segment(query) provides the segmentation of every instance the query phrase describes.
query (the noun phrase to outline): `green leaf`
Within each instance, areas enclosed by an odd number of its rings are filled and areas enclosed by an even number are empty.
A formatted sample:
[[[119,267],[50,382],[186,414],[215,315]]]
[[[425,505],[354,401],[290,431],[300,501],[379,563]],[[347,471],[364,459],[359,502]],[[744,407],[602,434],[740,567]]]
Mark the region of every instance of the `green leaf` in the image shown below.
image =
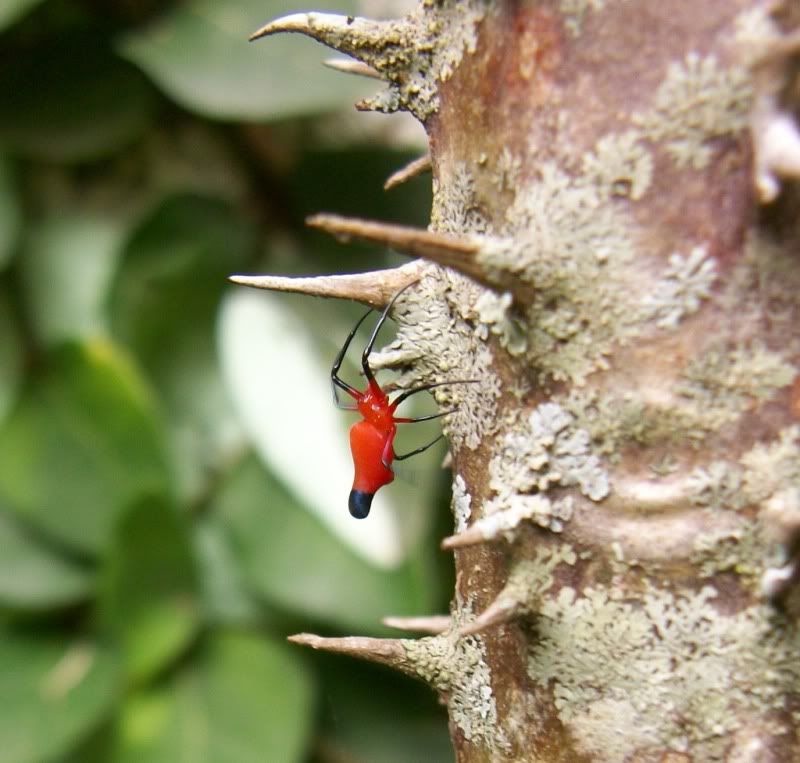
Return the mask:
[[[34,7],[42,2],[42,0],[4,0],[0,5],[0,31],[11,25]]]
[[[117,57],[110,51],[98,30],[90,30],[75,34],[63,33],[15,54],[14,65],[0,68],[0,140],[11,150],[45,161],[74,162],[97,159],[114,153],[142,134],[150,122],[153,108],[152,90],[143,76],[133,66]]]
[[[5,512],[0,512],[0,605],[17,609],[39,610],[70,605],[86,598],[90,592],[93,584],[93,574],[89,569],[72,561]]]
[[[83,641],[37,636],[3,629],[0,633],[0,708],[0,734],[3,763],[40,763],[62,755],[101,722],[116,702],[119,677],[117,663],[112,653],[97,645]]]
[[[69,345],[54,353],[44,372],[29,382],[19,403],[0,430],[0,498],[10,508],[62,542],[84,553],[97,554],[103,551],[116,518],[127,505],[140,496],[169,491],[170,476],[163,448],[163,435],[147,391],[135,369],[111,344],[96,341],[82,345]]]
[[[262,763],[266,761],[289,763],[302,760],[308,741],[313,708],[312,684],[303,663],[287,647],[253,635],[227,633],[214,636],[196,658],[165,685],[135,693],[123,710],[120,753],[113,763],[174,763],[181,760],[196,763]]]
[[[132,506],[120,519],[115,529],[103,572],[100,596],[98,602],[98,618],[101,626],[120,646],[127,676],[134,682],[144,681],[162,669],[185,650],[194,637],[200,624],[200,608],[198,599],[195,566],[187,524],[170,503],[159,498],[146,498]]]
[[[295,35],[248,43],[248,36],[270,19],[287,12],[287,4],[278,0],[189,0],[178,5],[145,30],[131,34],[121,42],[120,51],[143,69],[165,92],[186,108],[210,117],[247,120],[276,119],[313,114],[349,105],[354,99],[375,92],[375,83],[367,84],[355,78],[324,70],[320,63],[331,53],[319,45]],[[351,0],[321,0],[313,4],[316,11],[330,10],[340,13],[355,13],[357,4]]]
[[[194,545],[198,563],[206,618],[216,623],[237,624],[255,624],[263,619],[259,608],[245,584],[240,566],[235,556],[228,537],[218,518],[210,517],[194,523]]]
[[[125,227],[120,220],[108,215],[75,212],[57,214],[40,220],[31,228],[19,261],[30,320],[40,341],[46,344],[55,344],[68,339],[89,338],[103,334],[106,328],[105,306],[109,284],[117,262]]]
[[[431,604],[429,593],[411,564],[389,572],[373,567],[348,548],[319,521],[295,502],[278,482],[266,472],[254,457],[243,463],[224,486],[212,508],[220,515],[227,527],[248,579],[256,592],[289,611],[329,622],[343,628],[375,632],[379,630],[380,619],[387,614],[417,614],[429,611]]]
[[[0,271],[10,262],[21,226],[21,211],[10,164],[4,157],[0,156]]]
[[[22,377],[23,355],[23,348],[19,333],[16,317],[12,309],[8,298],[4,290],[0,290],[0,426],[14,403],[18,394]]]
[[[235,209],[218,200],[188,195],[171,197],[140,225],[127,246],[110,298],[114,334],[129,346],[151,378],[167,407],[170,439],[178,474],[180,495],[193,499],[205,491],[207,482],[222,461],[241,446],[241,430],[220,375],[214,332],[217,308],[229,274],[236,271],[255,246],[255,232]]]

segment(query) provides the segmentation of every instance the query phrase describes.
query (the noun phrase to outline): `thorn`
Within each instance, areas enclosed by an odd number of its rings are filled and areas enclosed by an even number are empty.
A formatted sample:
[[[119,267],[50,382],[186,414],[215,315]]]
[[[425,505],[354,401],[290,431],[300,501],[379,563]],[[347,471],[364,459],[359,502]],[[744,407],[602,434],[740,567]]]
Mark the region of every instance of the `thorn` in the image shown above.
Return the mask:
[[[249,37],[249,41],[254,41],[264,37],[279,33],[298,33],[306,35],[330,46],[332,38],[345,37],[351,37],[360,30],[368,29],[372,32],[378,22],[371,22],[363,18],[345,15],[314,12],[307,13],[294,13],[277,18],[261,27]]]
[[[377,70],[365,63],[348,59],[334,58],[324,60],[322,65],[339,72],[361,76],[374,79],[382,79],[381,75]]]
[[[452,622],[450,616],[444,615],[439,616],[406,617],[390,616],[383,618],[382,623],[388,627],[400,630],[432,634],[437,635],[445,632],[449,630]]]
[[[754,182],[760,203],[766,204],[776,199],[781,190],[781,178],[800,178],[800,131],[792,113],[781,106],[781,95],[794,71],[786,60],[800,52],[800,28],[782,35],[776,30],[775,38],[759,46],[761,49],[750,62],[754,77],[755,96],[751,113],[751,130],[754,149]]]
[[[395,47],[400,50],[411,45],[413,30],[408,22],[398,21],[377,21],[353,16],[313,12],[291,14],[275,19],[262,27],[250,36],[250,42],[276,33],[298,33],[306,35],[339,52],[347,54],[375,69],[398,71],[407,65],[407,57],[386,55],[390,48]]]
[[[390,247],[399,252],[412,256],[425,258],[440,265],[452,268],[482,283],[486,283],[486,278],[479,268],[475,257],[480,249],[479,243],[468,238],[433,232],[413,227],[376,222],[327,214],[320,214],[308,218],[306,222],[309,226],[323,230],[346,242],[355,238]]]
[[[767,568],[764,572],[761,578],[761,592],[763,597],[769,600],[778,600],[788,589],[793,584],[797,582],[798,572],[799,571],[795,560],[781,567],[777,568]]]
[[[429,153],[410,162],[400,169],[392,174],[384,183],[384,190],[388,191],[415,177],[431,170],[431,158]]]
[[[407,655],[405,644],[407,640],[363,637],[329,638],[307,633],[292,635],[287,640],[292,643],[334,653],[348,655],[397,669],[411,676],[419,677]]]
[[[445,550],[468,546],[494,540],[501,536],[510,541],[520,523],[531,520],[538,524],[556,529],[558,520],[568,518],[572,511],[572,502],[567,499],[561,504],[558,516],[554,516],[554,505],[540,495],[531,495],[524,498],[508,509],[489,514],[476,521],[467,529],[457,534],[447,537],[442,541],[441,546]]]
[[[536,617],[547,617],[541,613],[542,595],[551,588],[554,582],[555,570],[561,564],[574,565],[578,559],[573,547],[564,544],[538,547],[534,559],[517,560],[513,562],[503,589],[497,594],[491,604],[479,615],[461,625],[457,631],[458,637],[476,634],[490,627],[499,625],[536,613]]]
[[[800,49],[800,27],[771,41],[766,48],[760,54],[756,56],[752,64],[754,68],[771,64],[775,62],[795,55]]]
[[[475,525],[460,533],[445,537],[441,543],[442,550],[450,550],[480,544],[492,539],[486,537],[480,526]]]
[[[507,623],[515,618],[521,607],[521,603],[507,594],[504,588],[495,600],[475,619],[461,627],[458,632],[459,636],[474,635],[492,626]]]
[[[763,125],[759,125],[754,130],[755,146],[756,184],[761,203],[767,203],[774,200],[780,191],[780,178],[800,178],[800,132],[794,118],[785,112],[779,112],[770,115]]]
[[[384,307],[394,294],[407,285],[420,279],[424,264],[417,260],[397,268],[354,274],[308,277],[286,277],[263,275],[233,275],[228,278],[234,283],[257,288],[288,292],[301,293],[313,296],[356,300],[374,308]]]

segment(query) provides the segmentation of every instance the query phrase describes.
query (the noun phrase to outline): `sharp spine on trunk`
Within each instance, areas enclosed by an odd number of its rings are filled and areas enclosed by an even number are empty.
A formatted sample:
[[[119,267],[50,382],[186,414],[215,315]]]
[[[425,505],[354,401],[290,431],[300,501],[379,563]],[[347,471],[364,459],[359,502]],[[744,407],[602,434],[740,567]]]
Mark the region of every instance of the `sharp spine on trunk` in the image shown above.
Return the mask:
[[[407,255],[426,259],[443,266],[452,268],[473,279],[486,285],[486,277],[476,261],[475,255],[480,251],[480,243],[473,237],[460,237],[448,234],[436,233],[414,227],[384,223],[329,214],[318,214],[307,219],[307,225],[326,231],[345,243],[354,238],[389,247],[394,250]]]
[[[299,293],[315,296],[355,300],[375,308],[383,307],[395,293],[405,286],[419,279],[423,265],[419,260],[397,268],[354,274],[308,277],[285,277],[265,275],[233,275],[228,278],[234,283],[261,289]]]
[[[413,676],[418,675],[408,660],[403,639],[394,639],[362,637],[329,638],[307,633],[302,633],[288,637],[289,642],[325,651],[357,657],[368,661],[385,665],[402,671]]]
[[[373,79],[383,79],[380,73],[372,67],[367,64],[349,59],[332,58],[327,59],[323,62],[324,66],[339,72],[360,76]]]
[[[436,615],[432,616],[403,617],[395,616],[388,616],[383,618],[382,623],[388,627],[400,630],[437,635],[446,632],[451,628],[452,620],[450,616],[446,615]]]
[[[393,173],[384,183],[384,190],[390,190],[413,178],[431,170],[432,166],[431,162],[431,158],[429,154],[425,155],[413,160],[400,169]]]

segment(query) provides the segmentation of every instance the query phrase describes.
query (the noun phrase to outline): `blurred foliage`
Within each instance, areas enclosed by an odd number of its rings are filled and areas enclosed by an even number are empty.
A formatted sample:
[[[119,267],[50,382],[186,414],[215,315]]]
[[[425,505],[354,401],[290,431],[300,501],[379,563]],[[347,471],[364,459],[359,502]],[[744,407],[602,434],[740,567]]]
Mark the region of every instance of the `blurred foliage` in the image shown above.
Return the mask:
[[[272,17],[295,9],[277,0],[7,0],[0,2],[0,735],[3,763],[239,763],[448,761],[452,758],[443,713],[426,688],[377,668],[300,650],[284,643],[290,632],[384,634],[381,615],[437,613],[446,609],[451,564],[435,547],[446,521],[446,496],[435,452],[422,464],[419,485],[387,487],[385,504],[356,529],[346,512],[346,489],[328,483],[332,472],[348,483],[347,414],[330,413],[326,367],[360,309],[352,305],[247,291],[225,281],[234,272],[312,273],[363,270],[396,264],[397,256],[364,247],[345,248],[302,225],[308,213],[330,211],[425,225],[430,205],[429,182],[421,178],[387,194],[380,188],[386,176],[419,153],[422,133],[398,117],[353,116],[351,103],[377,86],[320,67],[328,52],[296,37],[249,44],[246,36]],[[356,0],[314,1],[317,9],[359,12]]]

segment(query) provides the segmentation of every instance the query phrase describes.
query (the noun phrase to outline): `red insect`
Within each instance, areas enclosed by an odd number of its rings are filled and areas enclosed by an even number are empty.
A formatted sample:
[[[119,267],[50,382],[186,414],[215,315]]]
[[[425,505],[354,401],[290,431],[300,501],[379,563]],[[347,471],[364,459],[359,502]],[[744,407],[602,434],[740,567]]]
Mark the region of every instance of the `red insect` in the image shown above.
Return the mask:
[[[362,393],[341,379],[338,374],[346,352],[359,327],[372,311],[368,312],[356,323],[334,361],[331,371],[331,377],[334,400],[337,407],[347,410],[358,411],[363,418],[350,428],[350,441],[355,473],[348,504],[351,515],[360,520],[368,516],[374,496],[378,489],[394,480],[392,462],[403,460],[422,452],[437,442],[443,435],[408,453],[398,456],[394,451],[393,444],[398,424],[426,421],[448,415],[452,410],[415,418],[401,418],[394,415],[396,408],[411,395],[440,386],[463,382],[442,382],[421,386],[401,393],[391,401],[378,383],[369,364],[369,358],[378,334],[396,300],[410,284],[396,293],[380,315],[362,355],[361,364],[368,385]],[[356,401],[356,405],[343,405],[338,398],[337,387],[347,393]]]

